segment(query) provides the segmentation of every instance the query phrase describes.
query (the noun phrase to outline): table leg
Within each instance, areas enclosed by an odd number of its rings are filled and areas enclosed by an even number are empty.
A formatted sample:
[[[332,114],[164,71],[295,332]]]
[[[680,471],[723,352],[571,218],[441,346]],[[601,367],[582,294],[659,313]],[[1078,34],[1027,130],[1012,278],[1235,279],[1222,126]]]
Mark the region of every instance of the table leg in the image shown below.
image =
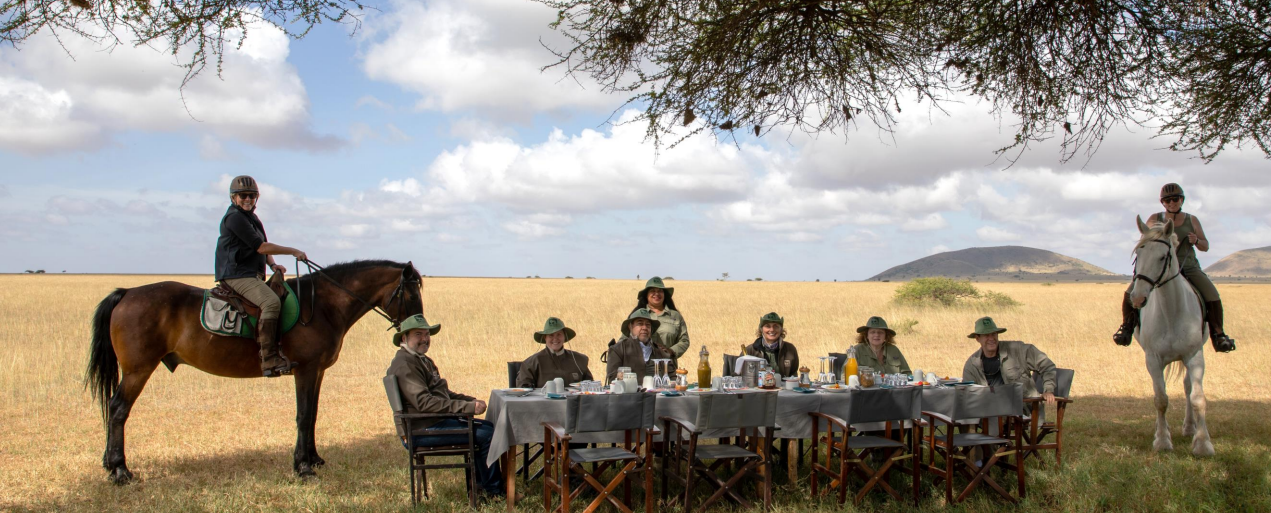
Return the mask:
[[[516,493],[516,474],[515,469],[517,448],[517,444],[512,444],[506,453],[501,457],[503,460],[503,466],[502,470],[506,488],[506,493],[507,511],[510,513],[515,511]]]

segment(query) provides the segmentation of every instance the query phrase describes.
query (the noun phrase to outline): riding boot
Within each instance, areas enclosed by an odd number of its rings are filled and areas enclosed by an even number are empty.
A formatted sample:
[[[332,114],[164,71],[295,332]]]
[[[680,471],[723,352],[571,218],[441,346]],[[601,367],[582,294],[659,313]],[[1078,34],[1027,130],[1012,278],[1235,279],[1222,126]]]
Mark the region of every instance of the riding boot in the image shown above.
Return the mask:
[[[1139,318],[1138,311],[1132,305],[1128,290],[1124,295],[1122,306],[1123,322],[1118,330],[1113,337],[1114,341],[1117,345],[1126,346],[1131,345],[1133,334],[1138,324]]]
[[[1216,352],[1230,352],[1235,350],[1235,341],[1226,335],[1223,328],[1223,313],[1221,300],[1216,301],[1211,301],[1206,303],[1207,313],[1207,320],[1210,331],[1212,344]]]
[[[277,329],[278,323],[277,319],[261,319],[257,326],[257,340],[260,346],[261,368],[264,377],[276,377],[288,374],[299,364],[290,361],[280,354],[277,338]]]

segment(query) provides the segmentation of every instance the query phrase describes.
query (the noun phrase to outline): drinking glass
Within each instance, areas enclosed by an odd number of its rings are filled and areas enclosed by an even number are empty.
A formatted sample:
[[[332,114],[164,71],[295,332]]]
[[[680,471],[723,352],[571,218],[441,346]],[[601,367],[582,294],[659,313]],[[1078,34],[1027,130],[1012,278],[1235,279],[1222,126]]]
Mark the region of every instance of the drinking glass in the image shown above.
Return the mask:
[[[827,382],[827,360],[831,357],[825,356],[818,357],[820,367],[817,381],[823,384]]]

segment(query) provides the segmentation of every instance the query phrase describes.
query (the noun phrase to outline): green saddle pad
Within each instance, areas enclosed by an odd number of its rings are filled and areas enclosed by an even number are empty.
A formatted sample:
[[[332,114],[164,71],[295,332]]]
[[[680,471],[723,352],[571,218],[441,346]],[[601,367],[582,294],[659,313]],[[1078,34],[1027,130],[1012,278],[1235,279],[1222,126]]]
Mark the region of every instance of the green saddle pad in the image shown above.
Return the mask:
[[[200,310],[200,325],[207,331],[218,335],[251,338],[255,338],[255,327],[258,322],[257,318],[235,310],[227,305],[218,310],[208,303],[213,300],[210,290],[205,289],[203,293],[203,299]],[[288,284],[284,281],[284,286],[288,293],[282,304],[280,315],[280,335],[288,332],[296,325],[299,318],[299,302],[297,296]]]

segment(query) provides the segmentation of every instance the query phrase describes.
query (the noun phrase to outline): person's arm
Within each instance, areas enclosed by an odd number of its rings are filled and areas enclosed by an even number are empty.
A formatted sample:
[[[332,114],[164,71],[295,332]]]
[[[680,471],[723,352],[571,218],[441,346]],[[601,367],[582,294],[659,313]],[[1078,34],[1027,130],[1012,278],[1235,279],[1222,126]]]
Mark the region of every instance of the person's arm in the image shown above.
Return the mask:
[[[613,345],[608,348],[608,353],[606,369],[606,381],[612,382],[615,378],[617,372],[620,367],[624,366],[622,354],[620,348],[623,344],[619,343]]]
[[[1209,248],[1209,242],[1205,235],[1199,219],[1194,216],[1189,216],[1193,229],[1193,233],[1189,234],[1189,240],[1195,247],[1197,249],[1203,252],[1207,252]]]
[[[790,367],[786,370],[789,371],[783,375],[786,377],[793,376],[797,376],[798,370],[800,367],[800,361],[797,349],[794,345],[790,345],[790,351],[792,355]]]
[[[257,252],[268,257],[272,266],[272,260],[270,257],[274,255],[288,255],[293,256],[300,260],[308,260],[305,252],[297,249],[265,241],[257,246]]]
[[[1033,345],[1028,344],[1026,351],[1028,367],[1034,372],[1041,374],[1043,378],[1043,385],[1042,396],[1048,404],[1054,405],[1056,403],[1054,393],[1056,386],[1056,377],[1057,373],[1055,364],[1050,360],[1046,354],[1042,352]]]
[[[680,358],[686,353],[690,346],[689,336],[686,322],[684,320],[682,314],[679,317],[679,333],[677,339],[670,348],[676,358]]]
[[[908,374],[912,373],[912,370],[908,364],[903,354],[903,352],[896,348],[896,352],[900,360],[899,372],[903,374]]]
[[[406,366],[394,368],[403,398],[410,402],[415,409],[422,413],[477,413],[475,403],[469,400],[451,399],[445,399],[437,395],[432,394],[426,383],[424,376]]]
[[[970,357],[964,366],[963,372],[961,377],[963,381],[971,381],[981,385],[987,385],[987,379],[982,370],[972,364],[972,359],[974,355],[971,359]]]
[[[577,363],[581,367],[580,372],[581,380],[595,380],[589,368],[589,359],[586,355],[578,354],[574,354],[578,358]]]
[[[523,361],[515,379],[515,386],[522,388],[537,388],[537,384],[539,371],[538,366],[538,358],[532,355]]]

